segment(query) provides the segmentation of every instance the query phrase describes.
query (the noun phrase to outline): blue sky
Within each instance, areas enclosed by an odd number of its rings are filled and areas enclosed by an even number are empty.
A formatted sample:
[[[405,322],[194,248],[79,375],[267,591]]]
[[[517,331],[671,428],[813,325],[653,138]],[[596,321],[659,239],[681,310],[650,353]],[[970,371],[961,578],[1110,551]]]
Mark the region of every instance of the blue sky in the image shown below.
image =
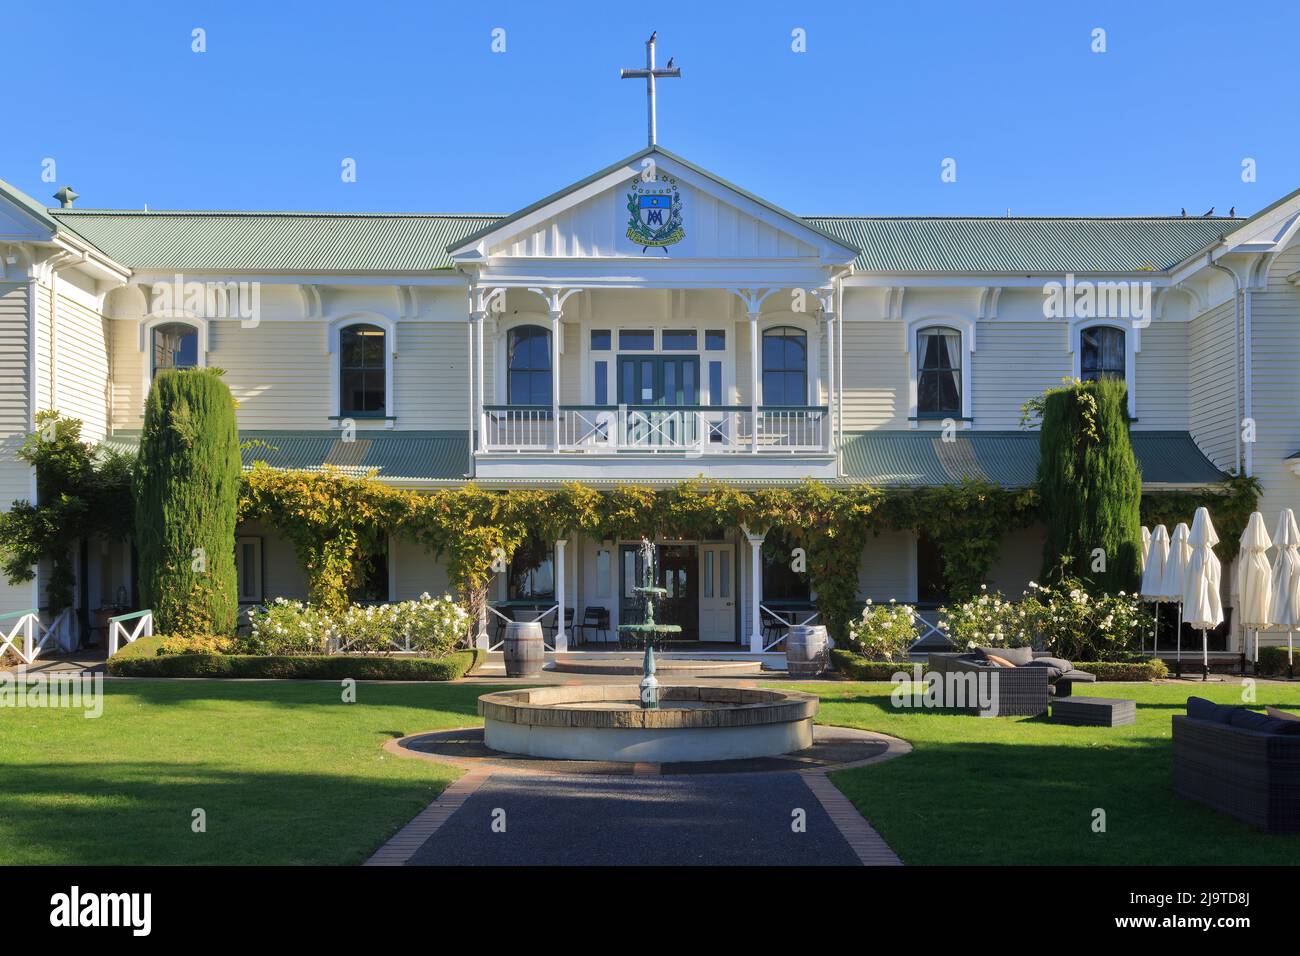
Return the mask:
[[[674,55],[685,77],[660,83],[660,144],[790,210],[807,215],[1143,215],[1256,210],[1300,185],[1300,107],[1296,100],[1300,3],[935,3],[903,2],[588,3],[120,2],[8,1],[0,15],[0,62],[9,81],[0,176],[45,202],[58,184],[74,185],[84,207],[217,208],[510,212],[645,145],[644,84],[617,79],[618,67],[642,65],[645,37],[658,29],[660,63]],[[339,173],[344,157],[356,159],[357,181],[345,184]],[[206,30],[207,53],[191,52],[191,30]],[[943,159],[956,159],[957,182],[940,182]],[[40,181],[45,158],[57,161],[57,184]],[[1094,28],[1106,30],[1106,53],[1090,51]],[[807,53],[791,51],[794,29],[806,30]],[[1256,160],[1257,182],[1242,182],[1241,163]],[[494,28],[505,29],[506,52],[491,52]]]

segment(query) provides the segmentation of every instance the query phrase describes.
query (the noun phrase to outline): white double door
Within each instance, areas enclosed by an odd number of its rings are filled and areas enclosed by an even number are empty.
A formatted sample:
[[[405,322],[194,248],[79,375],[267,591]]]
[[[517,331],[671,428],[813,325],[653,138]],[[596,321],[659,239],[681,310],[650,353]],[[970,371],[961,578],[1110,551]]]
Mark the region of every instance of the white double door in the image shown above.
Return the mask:
[[[735,546],[730,543],[699,544],[699,641],[734,643],[736,638]]]

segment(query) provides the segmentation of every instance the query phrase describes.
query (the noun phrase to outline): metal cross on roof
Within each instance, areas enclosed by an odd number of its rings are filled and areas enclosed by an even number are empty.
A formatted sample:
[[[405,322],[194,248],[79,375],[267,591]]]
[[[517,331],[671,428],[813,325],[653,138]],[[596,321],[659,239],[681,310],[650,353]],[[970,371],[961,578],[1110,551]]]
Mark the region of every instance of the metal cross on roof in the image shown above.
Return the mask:
[[[665,68],[655,68],[655,45],[658,31],[654,31],[646,42],[646,67],[642,69],[620,69],[620,79],[645,78],[647,82],[648,112],[648,144],[652,147],[656,145],[657,130],[656,123],[656,79],[681,77],[681,69],[674,67],[674,59],[670,58]]]

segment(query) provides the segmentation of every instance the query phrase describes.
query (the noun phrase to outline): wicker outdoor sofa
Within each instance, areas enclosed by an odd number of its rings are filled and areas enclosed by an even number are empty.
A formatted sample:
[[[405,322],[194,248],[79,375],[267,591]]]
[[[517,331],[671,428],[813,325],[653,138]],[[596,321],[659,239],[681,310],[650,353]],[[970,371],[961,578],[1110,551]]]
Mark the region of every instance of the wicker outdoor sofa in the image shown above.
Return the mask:
[[[1300,721],[1275,719],[1247,708],[1220,705],[1195,697],[1189,698],[1187,716],[1173,716],[1173,781],[1175,793],[1231,815],[1268,833],[1300,833]]]
[[[1070,663],[1052,658],[1043,653],[1021,650],[1012,667],[998,666],[988,661],[982,648],[971,654],[931,653],[928,658],[928,670],[941,675],[985,675],[992,695],[990,707],[971,706],[971,701],[947,701],[949,706],[961,705],[984,716],[1036,716],[1047,712],[1050,698],[1070,696],[1074,683],[1095,681],[1093,675],[1074,670]],[[1014,649],[987,649],[1005,654],[1016,654]]]

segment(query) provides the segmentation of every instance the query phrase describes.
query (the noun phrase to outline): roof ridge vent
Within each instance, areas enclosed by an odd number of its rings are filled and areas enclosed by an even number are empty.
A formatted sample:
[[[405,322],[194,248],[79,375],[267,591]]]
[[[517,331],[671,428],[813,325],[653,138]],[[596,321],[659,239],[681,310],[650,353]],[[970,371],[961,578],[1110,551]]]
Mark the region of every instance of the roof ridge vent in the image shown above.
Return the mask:
[[[75,200],[79,198],[79,194],[74,191],[71,187],[65,185],[56,192],[53,197],[59,201],[61,208],[71,208]]]

